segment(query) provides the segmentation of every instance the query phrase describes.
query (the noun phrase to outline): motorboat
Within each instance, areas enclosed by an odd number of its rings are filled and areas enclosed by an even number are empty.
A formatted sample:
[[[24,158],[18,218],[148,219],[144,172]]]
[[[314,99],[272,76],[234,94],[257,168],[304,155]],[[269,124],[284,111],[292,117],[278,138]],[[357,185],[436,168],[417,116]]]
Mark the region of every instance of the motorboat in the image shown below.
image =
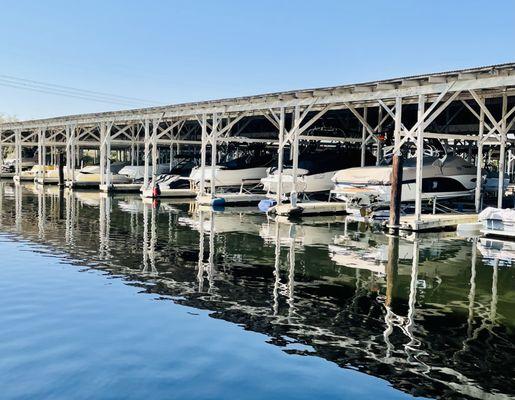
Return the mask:
[[[217,164],[214,169],[215,188],[239,188],[242,186],[254,186],[259,184],[262,178],[267,177],[267,171],[274,163],[276,159],[276,154],[264,151],[259,152],[250,152],[242,156],[229,161]],[[198,187],[202,177],[202,167],[196,167],[192,169],[189,179],[192,181],[194,187]],[[204,171],[204,180],[206,189],[210,187],[213,174],[211,166],[205,166]]]
[[[101,182],[100,166],[96,165],[92,165],[81,168],[75,176],[73,184],[74,186],[87,187],[92,187],[99,186]],[[126,164],[119,162],[111,163],[110,174],[111,172],[110,180],[111,184],[116,184],[131,183],[131,180],[127,177],[118,173]]]
[[[19,175],[14,175],[13,180],[18,183],[22,181],[35,181],[36,178],[56,168],[53,166],[47,166],[35,165],[31,167],[33,168],[22,170]]]
[[[422,169],[422,199],[448,199],[468,196],[472,194],[476,186],[476,167],[462,158],[451,154],[441,158],[434,156],[425,156]],[[345,169],[338,172],[333,177],[334,187],[332,194],[334,198],[345,202],[351,207],[361,207],[380,206],[389,204],[390,200],[392,169],[391,165],[377,166]],[[416,158],[410,158],[404,161],[401,202],[414,202],[416,195]]]
[[[144,179],[145,175],[145,166],[141,166],[127,165],[119,170],[118,174],[125,176],[133,181],[140,181]],[[170,164],[157,164],[157,175],[165,174],[170,171]],[[152,177],[153,166],[149,164],[148,168],[147,177],[150,178]]]
[[[332,179],[335,173],[339,170],[359,165],[361,161],[361,151],[358,147],[353,149],[337,150],[327,150],[309,153],[307,152],[300,154],[298,164],[297,175],[296,192],[307,194],[329,192],[333,187]],[[273,197],[278,192],[279,178],[279,171],[275,166],[268,169],[266,177],[260,180],[269,197]],[[291,192],[293,188],[293,170],[291,162],[283,166],[282,175],[282,191],[285,195]],[[375,161],[374,157],[370,152],[366,152],[365,165],[372,165]]]
[[[192,187],[192,183],[190,179],[190,175],[196,164],[194,159],[190,158],[183,158],[178,160],[173,168],[169,172],[158,175],[155,179],[148,183],[148,187],[142,187],[142,196],[150,198],[157,197],[192,197],[196,196],[196,191]]]
[[[16,158],[10,157],[5,158],[3,163],[0,167],[0,177],[5,178],[14,178],[16,171]],[[37,164],[32,158],[27,158],[23,157],[21,164],[21,171],[29,170]]]
[[[49,166],[41,173],[36,175],[34,181],[39,184],[55,184],[59,183],[59,170],[58,166]],[[71,179],[72,173],[71,175],[71,170],[64,166],[63,169],[63,176],[65,181]],[[79,171],[75,172],[78,173]]]

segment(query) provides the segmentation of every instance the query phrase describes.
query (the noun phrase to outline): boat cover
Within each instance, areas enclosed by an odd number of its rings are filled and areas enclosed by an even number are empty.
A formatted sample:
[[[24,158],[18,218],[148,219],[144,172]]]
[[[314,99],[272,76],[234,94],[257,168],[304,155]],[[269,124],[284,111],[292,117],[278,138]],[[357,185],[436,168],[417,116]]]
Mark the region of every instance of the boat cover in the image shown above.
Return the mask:
[[[504,209],[492,207],[488,207],[482,211],[479,215],[479,221],[492,220],[499,220],[504,222],[508,222],[515,223],[515,209]]]

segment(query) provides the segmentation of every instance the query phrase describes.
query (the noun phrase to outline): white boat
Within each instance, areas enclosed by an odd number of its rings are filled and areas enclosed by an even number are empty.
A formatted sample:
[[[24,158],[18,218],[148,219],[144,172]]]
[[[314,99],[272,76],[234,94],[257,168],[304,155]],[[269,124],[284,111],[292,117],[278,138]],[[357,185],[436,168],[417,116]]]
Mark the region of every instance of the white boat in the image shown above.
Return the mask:
[[[59,183],[59,170],[58,166],[49,166],[44,172],[43,174],[37,174],[35,180],[36,183],[41,184],[55,184]],[[70,171],[67,167],[64,167],[63,170],[64,181],[71,179],[71,175]],[[80,173],[77,169],[76,174]]]
[[[299,158],[297,173],[297,177],[296,192],[309,194],[313,193],[328,192],[332,189],[334,185],[332,179],[335,173],[342,169],[360,165],[361,153],[360,149],[346,149],[348,150],[333,151],[329,150],[306,154],[301,154]],[[260,180],[266,192],[271,197],[278,192],[279,184],[279,174],[277,168],[269,168],[267,172],[267,176]],[[282,174],[282,192],[286,195],[292,191],[293,187],[293,170],[291,164],[287,164],[283,169]],[[373,155],[367,152],[366,165],[371,165],[374,161]]]
[[[80,187],[95,187],[100,185],[101,179],[100,170],[100,166],[96,165],[83,167],[77,174],[76,173],[74,179],[73,186]],[[129,183],[132,181],[125,176],[119,175],[118,172],[126,165],[123,163],[111,163],[111,173],[110,182],[113,184],[118,184]]]
[[[34,165],[31,169],[22,170],[19,175],[14,175],[13,178],[14,182],[29,181],[35,181],[36,178],[54,169],[54,166],[47,166]]]
[[[268,153],[259,154],[249,153],[249,154],[215,166],[214,172],[215,184],[215,188],[238,188],[242,186],[253,185],[259,184],[262,178],[266,177],[268,168],[274,163],[275,155]],[[202,174],[201,166],[193,168],[189,177],[195,187],[199,186]],[[204,179],[206,188],[210,187],[213,174],[211,166],[204,167]]]
[[[157,176],[155,180],[149,182],[148,187],[142,187],[141,191],[143,197],[147,198],[162,197],[196,197],[196,190],[191,186],[193,185],[189,177],[195,165],[195,160],[188,158],[179,160],[176,164],[168,173]]]
[[[5,178],[14,178],[16,171],[16,158],[10,157],[5,158],[3,163],[0,167],[0,177]],[[37,164],[33,159],[29,158],[22,158],[21,166],[21,170],[24,171],[29,170]]]
[[[374,167],[351,168],[337,172],[333,178],[334,186],[332,193],[334,198],[346,202],[349,206],[358,207],[380,206],[388,204],[390,200],[392,166],[377,166]],[[422,172],[423,179],[422,184],[422,199],[430,199],[434,198],[443,199],[462,197],[472,194],[476,185],[476,167],[460,157],[454,155],[450,155],[442,159],[435,157],[424,157]],[[404,161],[401,202],[414,202],[416,195],[416,158],[411,158]]]
[[[126,177],[132,180],[140,180],[144,179],[145,173],[145,166],[140,166],[128,165],[119,170],[118,174]],[[170,171],[170,164],[157,164],[157,175],[165,174]],[[152,176],[152,165],[148,165],[148,177],[151,178]]]

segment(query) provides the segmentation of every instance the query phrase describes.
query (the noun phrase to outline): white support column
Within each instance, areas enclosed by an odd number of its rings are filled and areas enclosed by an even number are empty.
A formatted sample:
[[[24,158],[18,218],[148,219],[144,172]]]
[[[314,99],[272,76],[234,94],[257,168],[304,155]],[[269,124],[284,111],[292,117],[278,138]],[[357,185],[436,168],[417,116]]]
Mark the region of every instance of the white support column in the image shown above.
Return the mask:
[[[279,123],[279,129],[278,138],[279,142],[278,155],[278,165],[277,172],[278,176],[277,197],[277,203],[278,205],[282,204],[283,187],[282,182],[282,178],[284,159],[284,141],[285,119],[285,111],[283,106],[280,110]]]
[[[297,205],[297,187],[298,169],[299,147],[299,130],[300,126],[296,127],[297,124],[300,118],[300,107],[296,105],[294,112],[292,123],[293,129],[294,129],[292,141],[292,162],[293,166],[292,171],[292,185],[290,195],[290,203],[294,209]]]
[[[418,102],[418,119],[419,125],[417,129],[416,162],[416,187],[415,210],[415,217],[418,222],[421,218],[422,200],[423,174],[422,175],[423,167],[423,153],[424,129],[425,125],[423,121],[420,121],[424,118],[425,106],[425,95],[419,95]]]
[[[205,195],[205,175],[206,157],[207,139],[208,141],[207,132],[207,115],[203,113],[202,117],[201,136],[201,155],[200,178],[200,182],[199,191],[198,195],[201,196]]]
[[[149,179],[149,156],[150,134],[150,128],[149,121],[147,118],[144,122],[144,155],[143,159],[144,163],[144,181],[143,185],[145,189],[148,189]]]
[[[38,160],[38,165],[39,169],[37,173],[37,178],[41,178],[45,175],[42,172],[43,165],[42,154],[42,140],[43,133],[41,128],[39,129],[38,130],[38,140],[37,144]]]
[[[105,184],[105,158],[106,154],[105,147],[106,125],[105,123],[101,123],[99,129],[100,127],[100,144],[99,155],[100,177],[100,184],[103,185]]]
[[[151,169],[152,177],[152,184],[153,186],[155,182],[157,177],[157,167],[159,162],[158,159],[159,156],[158,151],[157,139],[158,133],[159,124],[159,120],[155,119],[153,120],[152,139],[152,171]]]
[[[376,164],[376,166],[379,166],[382,160],[382,144],[381,140],[378,140],[377,143]],[[383,109],[379,104],[378,109],[378,117],[377,132],[381,132],[382,128],[383,110]]]
[[[111,130],[112,124],[108,123],[107,124],[105,134],[105,156],[106,154],[105,163],[106,167],[105,174],[106,181],[105,184],[108,190],[111,184]]]
[[[218,116],[215,112],[213,115],[211,137],[211,169],[210,186],[211,196],[213,197],[215,193],[216,187],[216,173],[217,151],[218,124]]]
[[[0,166],[2,166],[4,162],[3,145],[3,133],[4,132],[0,131]]]
[[[483,139],[485,123],[485,114],[483,109],[481,107],[480,111],[479,126],[479,137],[477,142],[476,173],[475,201],[475,209],[478,214],[480,212],[481,204],[482,177],[483,157]]]
[[[15,169],[15,174],[19,176],[21,174],[22,166],[22,158],[21,137],[21,133],[20,129],[16,129],[15,132],[15,154],[16,158]]]
[[[368,135],[366,127],[363,123],[362,126],[362,130],[361,151],[361,167],[365,167],[366,153],[366,144],[365,142]],[[368,110],[367,106],[364,106],[363,113],[363,117],[364,121],[367,121]]]
[[[504,92],[502,102],[502,119],[500,137],[500,144],[499,167],[498,190],[498,208],[502,208],[503,199],[504,195],[504,186],[505,164],[506,152],[507,130],[507,126],[505,117],[507,112],[507,94]]]

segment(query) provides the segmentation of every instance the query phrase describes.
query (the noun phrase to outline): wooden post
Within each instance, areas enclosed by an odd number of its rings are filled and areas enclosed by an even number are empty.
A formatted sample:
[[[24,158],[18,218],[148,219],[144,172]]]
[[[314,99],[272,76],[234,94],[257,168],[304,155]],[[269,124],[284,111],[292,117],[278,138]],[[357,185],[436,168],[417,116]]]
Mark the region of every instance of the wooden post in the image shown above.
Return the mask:
[[[403,167],[403,161],[401,151],[399,148],[393,156],[390,201],[390,217],[389,224],[391,228],[397,228],[400,221],[400,211],[402,191]],[[402,101],[402,98],[398,97],[396,99],[395,118],[394,145],[397,146],[401,140]]]
[[[58,155],[58,180],[59,180],[58,184],[61,191],[64,187],[64,155],[62,151],[63,150],[59,150]]]

